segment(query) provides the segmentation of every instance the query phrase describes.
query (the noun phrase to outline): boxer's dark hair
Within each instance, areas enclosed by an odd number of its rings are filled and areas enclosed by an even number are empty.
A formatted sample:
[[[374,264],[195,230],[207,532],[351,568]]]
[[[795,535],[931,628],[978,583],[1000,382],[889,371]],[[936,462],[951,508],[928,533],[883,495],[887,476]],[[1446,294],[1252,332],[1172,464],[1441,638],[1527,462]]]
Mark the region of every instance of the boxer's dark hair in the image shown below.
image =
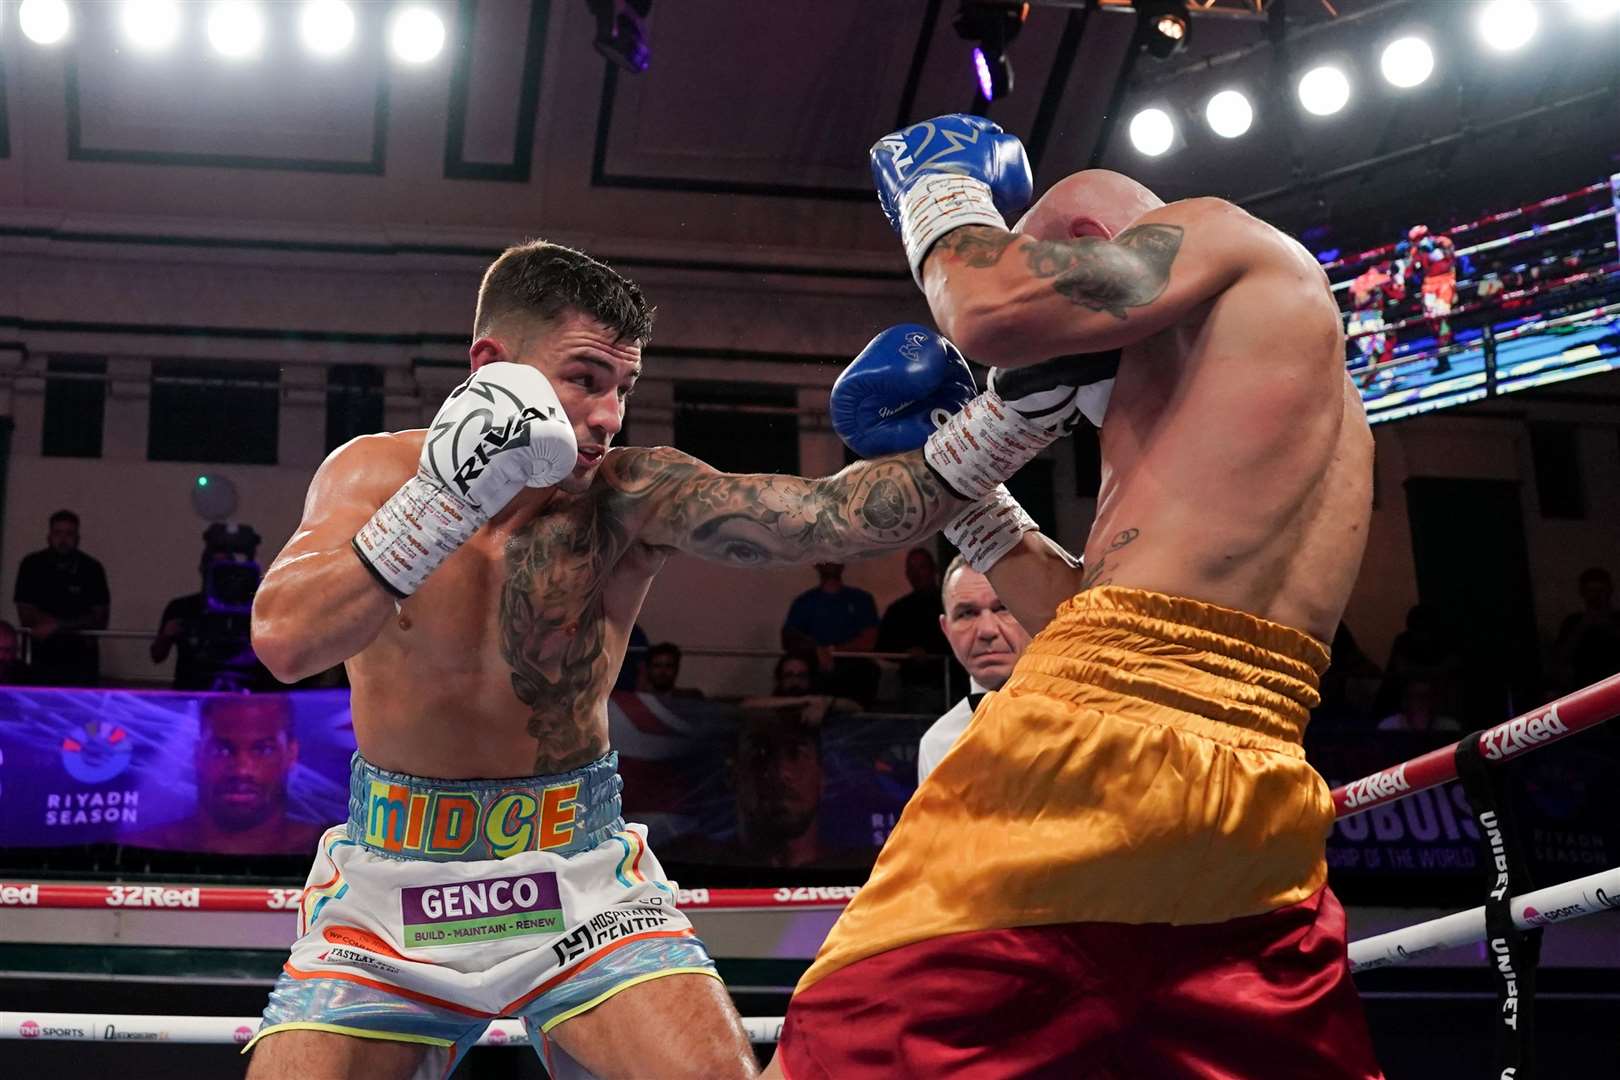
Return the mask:
[[[481,284],[475,317],[475,337],[486,335],[494,323],[515,313],[552,322],[572,310],[598,321],[615,334],[615,341],[629,340],[643,346],[650,338],[654,314],[638,286],[603,263],[577,250],[540,240],[531,240],[507,249],[488,267]]]

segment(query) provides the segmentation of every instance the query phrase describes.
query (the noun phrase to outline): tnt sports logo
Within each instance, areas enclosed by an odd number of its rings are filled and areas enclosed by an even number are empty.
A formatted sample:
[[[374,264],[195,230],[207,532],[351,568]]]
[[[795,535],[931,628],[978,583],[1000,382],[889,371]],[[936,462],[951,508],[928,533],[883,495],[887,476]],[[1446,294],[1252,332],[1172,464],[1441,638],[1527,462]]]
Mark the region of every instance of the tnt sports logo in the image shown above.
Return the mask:
[[[22,1039],[31,1039],[38,1038],[40,1034],[40,1025],[35,1021],[30,1019],[22,1022],[19,1028],[19,1033]]]
[[[62,741],[61,758],[63,766],[70,776],[83,783],[99,783],[112,779],[126,770],[132,757],[133,743],[125,729],[115,724],[92,721],[77,728]]]
[[[253,1029],[245,1025],[237,1027],[233,1032],[233,1040],[237,1045],[245,1044],[251,1040],[253,1033]]]

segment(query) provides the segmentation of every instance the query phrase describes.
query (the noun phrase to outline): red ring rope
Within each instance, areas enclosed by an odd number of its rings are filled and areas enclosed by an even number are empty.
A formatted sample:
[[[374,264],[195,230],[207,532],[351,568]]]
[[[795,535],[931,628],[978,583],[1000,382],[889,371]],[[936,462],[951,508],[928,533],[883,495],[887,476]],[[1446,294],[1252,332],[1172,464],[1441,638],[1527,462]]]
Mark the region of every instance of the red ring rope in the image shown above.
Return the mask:
[[[1481,753],[1488,762],[1499,762],[1601,724],[1620,714],[1620,675],[1616,675],[1464,739],[1477,737]],[[1332,791],[1338,818],[1348,817],[1456,779],[1455,754],[1459,741],[1351,782]]]

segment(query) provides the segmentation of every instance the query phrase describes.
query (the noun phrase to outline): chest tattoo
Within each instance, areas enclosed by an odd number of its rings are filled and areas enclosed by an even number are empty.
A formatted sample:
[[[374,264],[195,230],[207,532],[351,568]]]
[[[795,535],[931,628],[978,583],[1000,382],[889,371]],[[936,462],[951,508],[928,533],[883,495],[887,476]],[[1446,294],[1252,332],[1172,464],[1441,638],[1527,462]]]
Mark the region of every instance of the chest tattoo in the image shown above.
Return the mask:
[[[502,655],[510,667],[513,693],[530,711],[526,731],[538,742],[533,770],[542,774],[574,767],[606,748],[599,715],[609,679],[610,656],[604,655],[606,578],[625,547],[622,531],[613,527],[598,502],[588,499],[539,518],[508,542],[499,613]]]

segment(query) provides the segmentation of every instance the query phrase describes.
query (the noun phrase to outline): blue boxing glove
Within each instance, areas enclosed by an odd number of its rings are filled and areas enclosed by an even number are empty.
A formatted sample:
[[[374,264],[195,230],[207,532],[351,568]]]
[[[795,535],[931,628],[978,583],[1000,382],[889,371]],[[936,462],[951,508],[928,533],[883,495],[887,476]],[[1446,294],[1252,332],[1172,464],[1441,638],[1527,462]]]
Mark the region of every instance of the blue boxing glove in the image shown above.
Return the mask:
[[[968,225],[983,225],[1006,229],[1004,216],[1022,209],[1030,201],[1033,184],[1030,167],[1022,143],[988,120],[967,114],[949,114],[896,131],[880,139],[870,150],[871,168],[880,203],[892,226],[900,233],[915,279],[921,285],[921,267],[932,245],[949,231]]]
[[[902,324],[880,332],[845,369],[832,388],[829,409],[835,430],[847,446],[866,459],[921,448],[936,429],[935,412],[942,422],[978,394],[974,378],[960,352],[946,338],[919,324]]]

